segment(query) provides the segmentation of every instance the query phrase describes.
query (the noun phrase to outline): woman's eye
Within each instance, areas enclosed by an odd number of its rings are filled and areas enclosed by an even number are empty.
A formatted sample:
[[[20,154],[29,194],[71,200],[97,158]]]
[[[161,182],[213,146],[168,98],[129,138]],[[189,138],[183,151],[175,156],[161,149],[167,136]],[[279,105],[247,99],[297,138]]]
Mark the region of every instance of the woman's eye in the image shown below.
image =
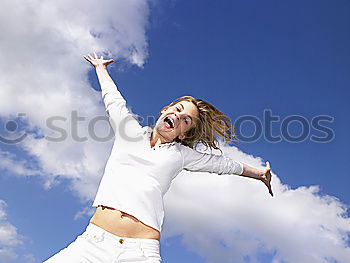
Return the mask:
[[[178,108],[176,108],[178,112],[180,112],[180,108],[176,107]]]

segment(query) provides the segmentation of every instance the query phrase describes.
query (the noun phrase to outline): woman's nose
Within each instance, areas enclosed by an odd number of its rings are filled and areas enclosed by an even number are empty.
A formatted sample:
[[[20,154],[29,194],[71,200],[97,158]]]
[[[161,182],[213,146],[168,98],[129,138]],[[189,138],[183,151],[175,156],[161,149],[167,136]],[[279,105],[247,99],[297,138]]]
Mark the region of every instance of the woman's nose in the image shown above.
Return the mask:
[[[174,113],[175,117],[178,121],[179,119],[179,113],[175,112]]]

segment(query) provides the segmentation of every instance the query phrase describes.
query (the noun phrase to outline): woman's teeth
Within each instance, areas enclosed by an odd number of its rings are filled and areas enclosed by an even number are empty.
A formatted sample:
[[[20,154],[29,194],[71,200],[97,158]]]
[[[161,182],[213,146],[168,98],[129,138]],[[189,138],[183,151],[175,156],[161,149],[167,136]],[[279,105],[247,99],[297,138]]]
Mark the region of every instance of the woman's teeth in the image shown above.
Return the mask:
[[[167,117],[164,119],[164,123],[166,124],[167,128],[174,128],[174,124],[171,118]]]

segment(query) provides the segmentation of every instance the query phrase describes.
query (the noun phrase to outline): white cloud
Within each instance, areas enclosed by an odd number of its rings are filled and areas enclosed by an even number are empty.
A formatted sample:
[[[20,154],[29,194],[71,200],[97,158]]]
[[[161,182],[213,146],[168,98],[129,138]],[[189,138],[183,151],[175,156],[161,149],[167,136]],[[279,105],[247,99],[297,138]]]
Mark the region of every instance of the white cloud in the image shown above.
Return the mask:
[[[38,175],[42,173],[35,167],[32,166],[34,165],[26,160],[17,160],[16,155],[7,151],[0,151],[0,168],[12,174],[25,176],[34,175]]]
[[[0,258],[1,262],[7,262],[7,263],[11,262],[15,262],[15,261],[18,257],[19,256],[10,249],[6,248],[0,248]]]
[[[32,263],[36,262],[36,258],[31,254],[27,254],[23,256],[24,259],[26,263]]]
[[[0,262],[12,262],[18,258],[18,255],[14,252],[14,248],[18,245],[22,244],[22,239],[23,237],[17,233],[17,228],[13,225],[7,220],[7,216],[6,209],[7,205],[5,201],[1,200],[0,201]]]
[[[88,207],[86,207],[82,209],[83,210],[77,212],[74,217],[74,220],[81,219],[87,216],[88,218],[92,217],[95,211],[95,209],[90,206]]]
[[[271,198],[262,182],[252,179],[234,175],[219,175],[203,173],[184,172],[176,178],[165,198],[166,218],[164,226],[163,237],[182,235],[183,242],[187,248],[205,258],[211,263],[240,262],[261,262],[258,257],[259,253],[270,254],[273,262],[323,263],[330,262],[346,262],[350,257],[349,239],[350,227],[350,220],[346,213],[347,206],[334,197],[320,194],[319,186],[301,187],[292,190],[286,185],[282,184],[277,175],[273,173],[272,185],[275,196]],[[265,165],[261,158],[251,156],[239,151],[236,147],[224,147],[224,152],[233,159],[241,161],[254,167],[262,169]],[[271,164],[273,172],[273,161],[269,160]]]

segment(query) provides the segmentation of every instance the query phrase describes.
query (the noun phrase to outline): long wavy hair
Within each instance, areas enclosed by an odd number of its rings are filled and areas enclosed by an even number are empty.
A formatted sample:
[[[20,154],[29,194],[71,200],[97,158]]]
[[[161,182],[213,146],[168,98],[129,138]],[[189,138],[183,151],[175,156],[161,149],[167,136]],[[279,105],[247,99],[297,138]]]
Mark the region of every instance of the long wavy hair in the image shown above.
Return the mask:
[[[219,149],[221,151],[217,137],[221,138],[227,143],[236,143],[237,139],[236,138],[235,129],[232,123],[230,118],[225,114],[209,103],[203,100],[195,98],[191,96],[183,96],[176,99],[170,104],[161,109],[158,117],[161,116],[161,112],[178,103],[182,101],[188,101],[193,103],[197,108],[199,113],[199,117],[196,121],[194,126],[189,130],[185,134],[186,138],[182,140],[177,138],[174,140],[192,148],[195,148],[198,143],[202,143],[207,148]]]

